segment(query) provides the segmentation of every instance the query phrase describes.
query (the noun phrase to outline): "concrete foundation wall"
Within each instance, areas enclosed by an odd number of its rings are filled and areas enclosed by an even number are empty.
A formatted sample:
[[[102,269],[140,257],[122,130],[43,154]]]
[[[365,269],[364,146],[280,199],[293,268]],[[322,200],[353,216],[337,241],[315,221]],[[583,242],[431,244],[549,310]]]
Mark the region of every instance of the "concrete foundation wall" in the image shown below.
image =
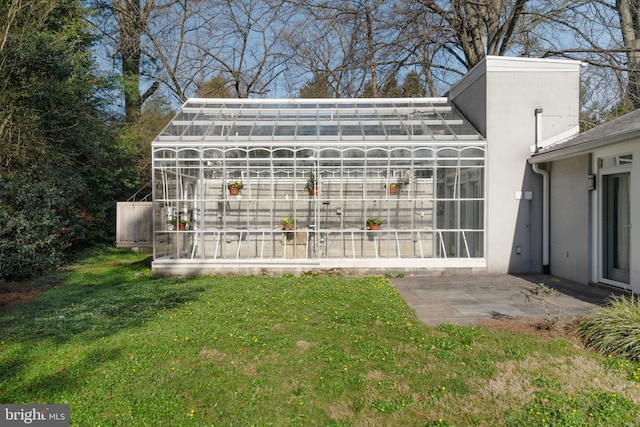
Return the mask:
[[[235,263],[228,261],[218,261],[182,260],[178,261],[169,259],[160,259],[153,262],[153,269],[154,275],[161,276],[218,275],[263,275],[278,276],[284,274],[297,274],[330,273],[353,275],[371,274],[384,275],[388,274],[423,275],[470,274],[479,274],[484,272],[486,266],[483,259],[468,259],[444,260],[440,259],[420,260],[381,259],[379,263],[369,260],[297,260],[293,262],[288,261],[246,260]]]

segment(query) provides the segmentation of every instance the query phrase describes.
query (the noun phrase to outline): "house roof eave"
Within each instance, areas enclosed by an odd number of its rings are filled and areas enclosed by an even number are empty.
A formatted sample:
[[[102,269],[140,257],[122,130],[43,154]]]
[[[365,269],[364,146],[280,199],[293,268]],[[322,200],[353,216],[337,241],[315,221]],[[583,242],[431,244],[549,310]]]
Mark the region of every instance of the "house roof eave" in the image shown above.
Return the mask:
[[[534,164],[544,163],[569,158],[588,153],[597,149],[636,138],[640,138],[640,129],[636,129],[626,132],[620,133],[586,141],[580,144],[547,150],[533,154],[529,159],[529,163]]]

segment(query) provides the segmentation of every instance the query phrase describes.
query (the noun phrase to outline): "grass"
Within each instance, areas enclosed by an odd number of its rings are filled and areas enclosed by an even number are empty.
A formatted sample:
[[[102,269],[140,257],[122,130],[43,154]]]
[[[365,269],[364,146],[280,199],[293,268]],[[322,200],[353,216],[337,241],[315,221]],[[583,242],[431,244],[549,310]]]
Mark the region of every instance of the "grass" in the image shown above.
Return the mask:
[[[0,313],[0,403],[69,403],[72,425],[133,426],[254,426],[281,425],[470,426],[572,425],[609,426],[639,425],[639,366],[621,359],[604,357],[581,348],[575,341],[471,327],[442,326],[434,329],[420,323],[385,277],[346,278],[338,276],[152,278],[145,257],[108,248],[34,286],[50,288],[36,298]]]

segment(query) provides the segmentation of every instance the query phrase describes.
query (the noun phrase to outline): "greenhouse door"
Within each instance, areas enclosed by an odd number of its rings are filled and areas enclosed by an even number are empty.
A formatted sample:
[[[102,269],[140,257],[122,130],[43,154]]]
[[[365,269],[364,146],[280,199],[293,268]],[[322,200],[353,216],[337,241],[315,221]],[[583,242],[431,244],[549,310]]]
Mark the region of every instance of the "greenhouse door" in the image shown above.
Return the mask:
[[[603,175],[602,236],[602,252],[603,278],[622,284],[629,284],[630,280],[630,233],[631,229],[630,206],[630,172]]]

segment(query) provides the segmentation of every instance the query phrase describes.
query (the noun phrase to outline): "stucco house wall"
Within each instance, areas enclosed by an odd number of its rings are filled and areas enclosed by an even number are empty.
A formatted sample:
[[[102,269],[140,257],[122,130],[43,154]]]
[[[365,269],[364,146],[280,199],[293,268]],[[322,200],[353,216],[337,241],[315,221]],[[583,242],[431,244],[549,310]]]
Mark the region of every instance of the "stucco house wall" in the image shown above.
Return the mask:
[[[540,142],[577,132],[579,121],[579,76],[581,63],[577,61],[498,57],[489,56],[465,76],[450,92],[449,96],[458,108],[486,137],[488,146],[486,176],[486,244],[487,272],[492,273],[525,273],[542,271],[542,178],[533,172],[527,162],[536,143],[536,119],[535,110],[542,108]]]
[[[550,172],[551,212],[551,270],[553,274],[585,284],[596,283],[609,285],[640,293],[640,176],[640,108],[630,113],[568,139],[549,145],[532,156],[530,163],[537,164]]]
[[[581,283],[588,283],[589,279],[590,206],[588,184],[590,155],[582,155],[554,162],[549,166],[550,178],[550,216],[551,220],[550,235],[551,274]]]

